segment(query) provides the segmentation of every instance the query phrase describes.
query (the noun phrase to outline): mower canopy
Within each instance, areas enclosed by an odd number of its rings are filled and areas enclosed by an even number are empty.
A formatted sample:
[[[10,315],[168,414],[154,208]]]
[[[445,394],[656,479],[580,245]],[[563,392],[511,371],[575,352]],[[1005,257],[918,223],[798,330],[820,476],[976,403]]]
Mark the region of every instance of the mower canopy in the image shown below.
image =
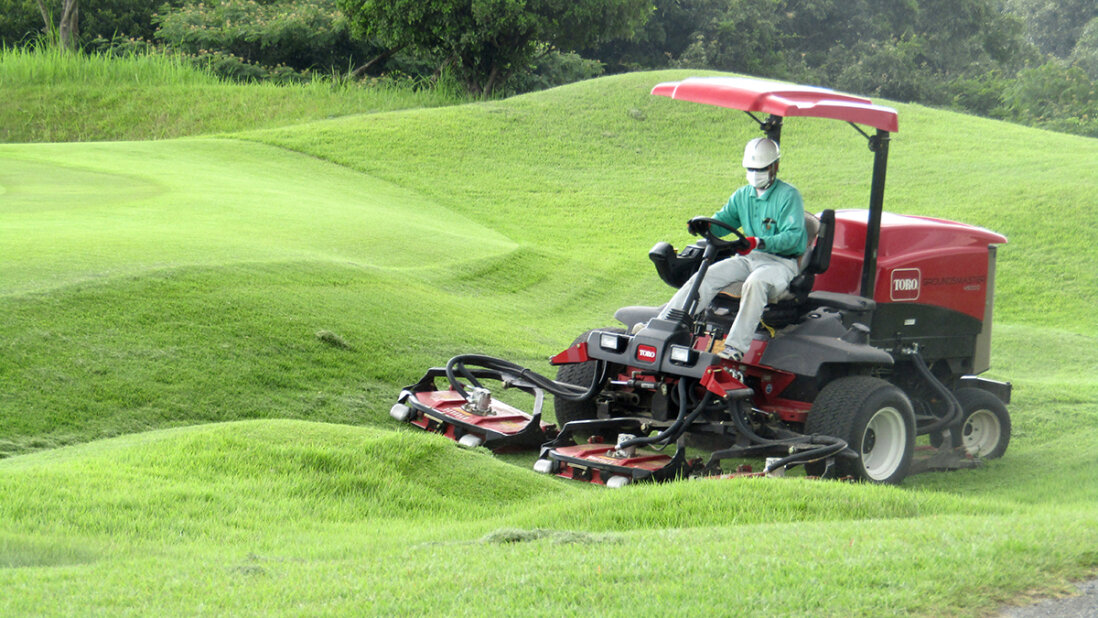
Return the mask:
[[[874,104],[868,99],[823,88],[744,78],[722,77],[692,77],[681,81],[659,83],[652,89],[651,94],[676,99],[752,112],[758,112],[784,117],[796,116],[835,119],[868,126],[892,133],[898,132],[897,111],[891,108]]]

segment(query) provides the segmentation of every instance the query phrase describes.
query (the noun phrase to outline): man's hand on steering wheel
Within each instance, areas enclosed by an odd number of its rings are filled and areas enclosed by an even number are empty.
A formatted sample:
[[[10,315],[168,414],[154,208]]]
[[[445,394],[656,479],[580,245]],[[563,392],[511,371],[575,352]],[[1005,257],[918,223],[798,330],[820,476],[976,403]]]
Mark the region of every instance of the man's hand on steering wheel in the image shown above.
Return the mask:
[[[696,236],[704,236],[709,228],[709,224],[702,218],[694,218],[688,221],[687,229],[690,234]]]

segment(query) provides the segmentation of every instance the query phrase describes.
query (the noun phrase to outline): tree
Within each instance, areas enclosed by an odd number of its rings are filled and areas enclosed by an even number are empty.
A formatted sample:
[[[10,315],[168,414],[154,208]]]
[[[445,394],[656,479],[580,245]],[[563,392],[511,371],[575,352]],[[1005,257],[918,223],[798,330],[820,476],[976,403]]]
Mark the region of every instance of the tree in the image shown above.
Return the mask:
[[[156,29],[152,22],[154,12],[180,6],[184,0],[153,1],[145,0],[95,0],[91,5],[83,1],[78,7],[74,2],[69,10],[68,26],[64,29],[66,42],[74,47],[95,48],[113,40],[143,39],[151,40]],[[65,15],[66,7],[62,0],[0,0],[0,45],[15,46],[34,44],[42,36],[44,24],[45,34],[57,39],[62,30],[55,21],[57,17]]]
[[[1070,55],[1085,25],[1092,19],[1098,16],[1098,4],[1092,0],[1005,0],[1005,10],[1020,16],[1025,20],[1027,34],[1043,53],[1051,54],[1059,58],[1065,58]]]
[[[60,45],[66,49],[74,49],[79,35],[79,0],[62,0],[61,13],[57,27]],[[44,0],[36,0],[40,12],[47,32],[52,32],[54,26],[50,12],[47,8]]]
[[[221,0],[215,3],[196,2],[157,16],[154,20],[159,26],[154,38],[170,49],[188,54],[220,75],[236,79],[295,79],[310,71],[328,72],[345,70],[348,66],[378,53],[379,49],[363,41],[353,40],[346,19],[336,8],[335,0],[265,0],[261,3],[253,0]]]
[[[707,24],[715,22],[728,10],[729,0],[654,0],[652,14],[645,24],[636,31],[631,38],[606,41],[581,51],[584,57],[597,59],[607,65],[607,71],[613,73],[646,68],[663,67],[682,56],[685,50],[695,42],[700,29]]]
[[[512,74],[525,68],[538,52],[539,44],[546,43],[569,51],[610,39],[628,37],[643,23],[651,9],[650,0],[339,0],[339,5],[358,33],[377,40],[391,48],[407,48],[436,57],[440,70],[449,67],[471,92],[487,97]]]
[[[694,41],[677,60],[678,64],[695,68],[704,67],[771,77],[786,77],[786,60],[787,36],[781,32],[780,25],[784,17],[783,0],[726,0],[722,11],[701,23],[693,36]]]
[[[1073,64],[1080,67],[1087,72],[1092,80],[1098,81],[1098,16],[1089,22],[1082,31],[1070,58]]]

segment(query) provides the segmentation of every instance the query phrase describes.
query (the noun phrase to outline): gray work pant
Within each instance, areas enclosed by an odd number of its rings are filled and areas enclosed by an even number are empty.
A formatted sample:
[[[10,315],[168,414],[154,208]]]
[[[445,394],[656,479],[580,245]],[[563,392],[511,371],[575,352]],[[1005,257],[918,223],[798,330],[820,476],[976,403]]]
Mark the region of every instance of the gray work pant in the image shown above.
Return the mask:
[[[700,314],[720,291],[734,283],[742,283],[740,307],[730,332],[726,339],[726,345],[742,352],[747,351],[767,303],[776,301],[788,288],[790,282],[798,273],[797,261],[792,258],[785,258],[759,251],[755,251],[745,256],[734,256],[711,265],[699,288],[700,295],[696,314]],[[687,295],[695,280],[692,276],[670,300],[660,317],[665,317],[670,310],[684,308]]]

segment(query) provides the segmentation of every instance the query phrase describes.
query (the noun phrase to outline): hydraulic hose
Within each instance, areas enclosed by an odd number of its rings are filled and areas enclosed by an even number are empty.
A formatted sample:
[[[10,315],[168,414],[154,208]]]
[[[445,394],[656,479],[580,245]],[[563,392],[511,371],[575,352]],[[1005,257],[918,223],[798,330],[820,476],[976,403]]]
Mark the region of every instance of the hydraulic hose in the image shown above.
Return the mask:
[[[808,464],[835,455],[848,448],[848,444],[843,440],[823,435],[812,435],[804,442],[818,444],[820,440],[827,440],[828,442],[817,447],[792,454],[788,456],[769,463],[764,471],[768,473],[775,469],[781,468],[793,464]]]
[[[818,447],[791,454],[772,462],[765,468],[765,472],[793,464],[805,464],[835,455],[847,448],[848,444],[844,440],[830,436],[822,435],[814,435],[795,438],[773,440],[759,436],[736,410],[730,410],[730,415],[738,431],[754,444],[773,447],[792,446],[800,444],[814,444]],[[718,458],[719,453],[714,453],[710,461]]]
[[[510,361],[483,355],[470,354],[455,356],[448,361],[446,367],[446,375],[451,387],[463,397],[469,399],[468,394],[458,379],[458,373],[476,387],[482,387],[466,366],[479,367],[523,378],[534,386],[563,399],[577,401],[588,399],[596,394],[605,378],[606,366],[604,361],[597,359],[592,384],[586,387],[556,381]]]
[[[483,355],[470,354],[455,356],[448,361],[445,372],[452,389],[465,398],[470,397],[458,378],[459,374],[475,387],[482,387],[468,367],[478,367],[522,378],[534,386],[563,399],[577,401],[588,399],[597,393],[605,378],[606,362],[597,360],[592,383],[586,387],[556,381],[510,361]],[[820,435],[807,436],[796,438],[772,440],[758,435],[737,411],[730,410],[732,419],[738,432],[755,445],[770,447],[788,447],[800,444],[819,445],[772,462],[766,469],[767,472],[787,465],[810,463],[836,454],[847,448],[847,443],[841,439]],[[617,445],[618,448],[662,443],[667,444],[681,437],[686,430],[712,403],[714,395],[708,390],[692,411],[689,407],[688,395],[691,381],[681,378],[677,385],[679,412],[673,424],[655,435],[631,439]],[[942,390],[956,402],[955,398],[942,386]],[[712,455],[711,461],[719,456],[719,452]],[[954,421],[953,416],[942,420]]]
[[[686,379],[680,379],[677,386],[680,403],[679,413],[675,421],[666,429],[655,436],[641,437],[628,440],[616,445],[618,449],[622,449],[633,446],[663,443],[666,444],[678,439],[689,425],[704,411],[711,401],[713,396],[708,390],[694,410],[687,414],[688,403],[686,396],[688,392]]]
[[[926,381],[946,402],[949,408],[946,414],[924,431],[926,433],[936,432],[955,423],[961,419],[963,410],[958,400],[930,370],[925,361],[916,351],[908,355],[912,360],[914,365],[919,373]]]

